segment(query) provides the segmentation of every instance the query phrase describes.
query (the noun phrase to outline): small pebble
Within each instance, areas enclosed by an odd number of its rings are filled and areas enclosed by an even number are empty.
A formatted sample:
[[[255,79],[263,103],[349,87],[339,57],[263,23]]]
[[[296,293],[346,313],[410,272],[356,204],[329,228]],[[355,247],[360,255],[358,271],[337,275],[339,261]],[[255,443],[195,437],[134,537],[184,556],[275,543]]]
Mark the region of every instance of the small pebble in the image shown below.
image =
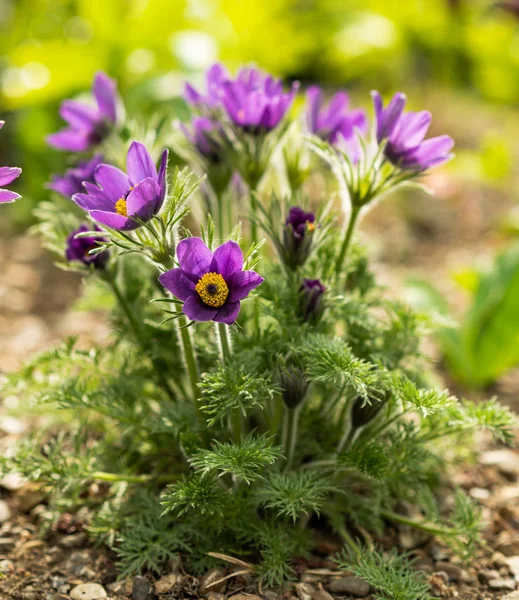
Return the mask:
[[[454,564],[447,562],[440,561],[436,563],[435,568],[438,571],[444,572],[448,574],[450,580],[455,581],[459,581],[462,576],[462,569],[458,566]]]
[[[73,600],[98,600],[103,599],[108,597],[105,590],[100,584],[94,583],[84,583],[86,584],[81,584],[73,588],[70,593],[70,598]]]
[[[14,563],[10,560],[6,559],[4,559],[0,561],[0,577],[5,574],[11,572],[15,571],[15,567]]]
[[[139,576],[133,577],[132,596],[132,600],[151,600],[154,594],[153,591],[153,587],[149,581],[145,577]]]
[[[495,570],[483,570],[479,572],[478,573],[478,580],[482,583],[487,584],[492,580],[498,579],[501,577],[499,572]]]
[[[155,592],[158,594],[163,594],[171,590],[174,586],[182,582],[182,576],[179,574],[173,573],[164,576],[154,584],[155,586]]]
[[[296,583],[295,586],[296,593],[299,599],[300,600],[312,600],[316,590],[308,583]]]
[[[350,594],[357,597],[365,597],[369,595],[370,591],[370,586],[367,582],[360,578],[354,576],[352,577],[344,577],[333,581],[329,584],[328,588],[330,592],[340,594]]]
[[[217,568],[214,568],[207,572],[200,580],[199,589],[199,593],[202,595],[206,595],[210,591],[217,592],[221,592],[225,589],[227,581],[223,581],[215,585],[215,583],[223,578],[224,574],[222,570]]]
[[[0,538],[0,551],[3,552],[7,552],[13,549],[15,545],[15,540],[10,538],[8,538],[2,537],[4,538]]]
[[[494,590],[498,590],[511,591],[515,590],[516,583],[514,579],[495,579],[489,581],[488,585],[490,589]]]
[[[502,597],[502,600],[519,600],[519,591],[515,591]]]
[[[0,500],[0,523],[3,523],[9,520],[11,516],[11,512],[9,507],[7,503],[3,500]]]
[[[51,582],[52,588],[57,590],[62,586],[63,586],[68,583],[66,578],[58,577],[52,577]]]

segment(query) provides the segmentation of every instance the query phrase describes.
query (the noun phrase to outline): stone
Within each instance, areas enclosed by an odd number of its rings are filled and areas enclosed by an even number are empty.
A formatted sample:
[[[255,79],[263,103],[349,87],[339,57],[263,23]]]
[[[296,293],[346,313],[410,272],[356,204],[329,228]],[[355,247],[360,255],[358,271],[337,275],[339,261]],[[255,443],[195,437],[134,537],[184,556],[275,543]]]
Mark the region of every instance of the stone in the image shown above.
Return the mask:
[[[199,594],[204,595],[211,591],[215,592],[220,593],[225,590],[226,585],[227,581],[219,581],[225,576],[222,570],[217,568],[213,568],[202,576],[200,580],[199,587]]]
[[[100,584],[94,583],[87,583],[78,585],[71,590],[70,595],[71,600],[98,600],[103,599],[108,597],[105,590]]]
[[[11,516],[11,511],[8,504],[4,500],[0,500],[0,523],[3,523],[9,520]]]
[[[155,592],[158,594],[163,594],[169,591],[176,585],[182,583],[182,576],[176,573],[172,573],[164,576],[154,584],[155,588]]]
[[[500,573],[496,570],[483,570],[478,572],[478,580],[482,583],[487,584],[492,580],[498,579],[501,577]]]
[[[315,593],[315,589],[310,584],[306,583],[299,583],[295,584],[295,588],[297,596],[298,596],[299,600],[312,600]]]
[[[28,483],[19,489],[17,492],[18,507],[21,512],[27,513],[31,511],[36,505],[40,504],[45,497],[40,484],[32,483]]]
[[[81,533],[71,534],[66,536],[61,539],[58,543],[59,546],[66,549],[79,548],[83,546],[86,542],[88,538],[86,532],[79,532]]]
[[[330,592],[338,594],[350,594],[357,597],[365,597],[369,595],[370,591],[370,586],[367,582],[360,578],[353,576],[351,577],[344,577],[333,581],[329,584],[328,588]]]
[[[139,576],[133,577],[132,596],[132,600],[151,600],[154,594],[152,584],[145,577]]]
[[[106,586],[108,591],[111,593],[109,594],[121,595],[125,594],[125,582],[120,580],[111,583]]]
[[[483,500],[487,500],[490,496],[491,495],[489,490],[485,488],[474,487],[469,490],[469,494],[473,499],[482,501]]]
[[[438,571],[434,573],[433,577],[437,579],[442,581],[444,584],[448,584],[449,580],[449,575],[444,571]]]
[[[507,596],[503,596],[501,600],[519,600],[519,591],[515,591],[511,593],[506,595]]]
[[[519,555],[513,555],[515,556],[510,556],[506,558],[505,559],[508,567],[512,573],[516,580],[519,580]]]
[[[15,545],[15,540],[10,538],[9,538],[4,537],[0,538],[0,552],[7,552],[13,549]]]
[[[494,466],[503,474],[515,477],[519,477],[519,455],[511,450],[505,449],[501,449],[499,450],[493,450],[482,453],[480,459],[480,463],[486,466]]]
[[[455,581],[459,581],[462,577],[462,569],[458,566],[454,564],[447,562],[440,561],[435,564],[435,570],[437,571],[444,572],[448,574],[450,580]]]
[[[14,572],[15,570],[15,565],[12,561],[7,559],[4,559],[0,561],[0,578],[7,573]]]
[[[447,561],[449,558],[449,556],[445,549],[435,544],[432,544],[429,550],[429,553],[433,560],[438,561]]]
[[[491,590],[500,591],[511,591],[515,590],[516,584],[515,579],[494,579],[489,581],[488,585]]]
[[[28,481],[18,473],[9,473],[0,479],[0,486],[12,492],[21,489]]]
[[[313,600],[334,600],[333,596],[327,592],[327,591],[322,588],[322,584],[320,584],[320,588],[314,592],[313,596]]]
[[[506,557],[510,557],[514,556],[519,555],[519,537],[507,541],[503,541],[497,545],[496,550],[501,553]]]
[[[226,600],[226,596],[224,594],[213,592],[209,592],[207,595],[207,600]]]
[[[508,560],[509,560],[505,555],[500,552],[496,552],[492,555],[491,560],[491,564],[497,569],[505,568],[509,568]]]
[[[53,577],[51,580],[51,584],[52,588],[58,590],[63,586],[67,584],[67,579],[62,577]]]

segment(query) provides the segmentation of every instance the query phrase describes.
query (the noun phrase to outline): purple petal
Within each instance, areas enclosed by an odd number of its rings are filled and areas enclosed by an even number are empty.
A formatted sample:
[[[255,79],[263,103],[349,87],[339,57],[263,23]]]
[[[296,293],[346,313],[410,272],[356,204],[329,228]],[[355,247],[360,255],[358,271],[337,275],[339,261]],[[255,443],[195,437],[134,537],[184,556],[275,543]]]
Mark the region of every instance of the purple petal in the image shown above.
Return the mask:
[[[113,123],[116,121],[116,97],[117,99],[116,85],[115,81],[110,78],[103,72],[98,72],[95,77],[93,87],[93,92],[97,102],[101,116]]]
[[[319,110],[320,108],[322,92],[318,86],[310,86],[308,89],[306,94],[308,107],[307,112],[307,120],[308,130],[312,133],[316,133],[318,126]]]
[[[146,178],[138,183],[136,187],[131,191],[127,198],[127,212],[129,217],[137,217],[144,221],[149,220],[156,212],[159,203],[160,189],[158,184],[153,178]]]
[[[93,210],[89,213],[91,218],[100,223],[114,229],[123,230],[131,230],[136,228],[140,225],[130,219],[114,212],[99,210]]]
[[[0,203],[9,203],[14,201],[21,197],[20,195],[16,193],[9,190],[1,189],[0,190]]]
[[[69,129],[64,129],[56,133],[47,136],[46,140],[49,145],[57,149],[73,152],[82,152],[87,150],[91,147],[90,132],[89,130]]]
[[[391,138],[391,142],[397,144],[402,148],[413,148],[419,145],[423,140],[431,122],[432,117],[430,111],[422,111],[417,113],[411,112],[404,115],[401,119]]]
[[[220,246],[214,253],[214,259],[215,259],[218,271],[223,277],[226,280],[234,273],[241,270],[243,266],[243,255],[240,247],[236,242],[231,240]]]
[[[4,127],[5,121],[1,120],[0,123],[0,129],[2,129],[3,125]]]
[[[16,167],[0,167],[0,186],[9,184],[17,178],[18,178],[21,173],[21,169]]]
[[[135,185],[144,179],[149,178],[157,179],[157,173],[156,168],[145,146],[141,142],[133,141],[129,149],[127,156],[127,171],[131,185]]]
[[[61,117],[71,125],[75,129],[91,129],[99,118],[99,115],[95,108],[89,106],[73,100],[64,100],[61,105],[59,112]]]
[[[202,98],[201,94],[190,84],[186,82],[184,89],[184,96],[185,100],[189,103],[194,104],[198,103]]]
[[[82,209],[88,211],[94,210],[113,211],[114,207],[114,203],[111,199],[104,195],[102,191],[95,187],[96,192],[87,194],[83,193],[77,193],[72,196],[72,200]]]
[[[205,305],[198,296],[191,296],[184,302],[183,309],[184,314],[190,319],[194,321],[209,321],[214,319],[218,311],[218,309]]]
[[[165,149],[162,154],[158,172],[157,179],[160,188],[160,192],[161,204],[166,196],[167,187],[166,178],[168,158],[169,156],[169,150]]]
[[[177,247],[177,258],[182,269],[200,278],[203,275],[208,272],[213,258],[213,254],[200,238],[196,237],[192,237],[182,240]]]
[[[239,314],[241,306],[239,301],[237,302],[228,302],[218,309],[217,315],[212,319],[216,322],[224,323],[229,325],[233,324],[236,320]]]
[[[454,141],[449,135],[444,135],[431,138],[422,143],[419,147],[406,156],[403,162],[404,168],[417,168],[424,169],[436,166],[448,160],[453,156],[450,153],[454,145]]]
[[[185,276],[183,270],[180,268],[175,268],[160,275],[159,280],[162,285],[170,292],[180,300],[184,301],[193,294],[196,294],[195,285],[192,281]]]
[[[235,302],[246,298],[249,293],[263,282],[265,279],[253,271],[239,271],[235,273],[226,281],[229,288],[228,302]]]
[[[101,186],[106,195],[115,203],[119,198],[125,198],[131,186],[128,176],[119,169],[111,165],[101,164],[95,169],[94,178],[97,184]]]

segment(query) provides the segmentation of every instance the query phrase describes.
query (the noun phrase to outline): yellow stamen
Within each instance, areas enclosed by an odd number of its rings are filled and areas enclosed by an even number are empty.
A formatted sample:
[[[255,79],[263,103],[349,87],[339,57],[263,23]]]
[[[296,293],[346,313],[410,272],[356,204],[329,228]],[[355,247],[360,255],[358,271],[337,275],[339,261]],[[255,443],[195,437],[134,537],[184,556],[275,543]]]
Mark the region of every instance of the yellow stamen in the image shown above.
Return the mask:
[[[314,223],[311,222],[307,222],[307,229],[309,232],[314,231],[316,227]]]
[[[207,305],[216,308],[223,306],[229,294],[229,289],[222,275],[211,272],[202,276],[196,284],[195,288],[200,298]]]
[[[120,215],[126,217],[128,216],[127,211],[127,204],[125,199],[124,198],[120,198],[115,204],[115,212]]]

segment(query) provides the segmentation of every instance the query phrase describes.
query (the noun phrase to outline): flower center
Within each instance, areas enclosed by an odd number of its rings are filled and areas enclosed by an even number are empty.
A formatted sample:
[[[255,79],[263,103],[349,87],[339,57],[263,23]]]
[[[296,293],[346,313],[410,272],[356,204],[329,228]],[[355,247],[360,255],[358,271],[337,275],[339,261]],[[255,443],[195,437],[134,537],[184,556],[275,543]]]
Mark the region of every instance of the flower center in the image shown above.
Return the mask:
[[[126,217],[128,216],[127,211],[127,203],[125,199],[124,198],[120,198],[115,204],[115,212],[120,215]]]
[[[196,291],[203,302],[207,305],[216,308],[222,307],[225,303],[229,293],[229,289],[222,275],[211,272],[205,274],[200,278],[195,287]]]

